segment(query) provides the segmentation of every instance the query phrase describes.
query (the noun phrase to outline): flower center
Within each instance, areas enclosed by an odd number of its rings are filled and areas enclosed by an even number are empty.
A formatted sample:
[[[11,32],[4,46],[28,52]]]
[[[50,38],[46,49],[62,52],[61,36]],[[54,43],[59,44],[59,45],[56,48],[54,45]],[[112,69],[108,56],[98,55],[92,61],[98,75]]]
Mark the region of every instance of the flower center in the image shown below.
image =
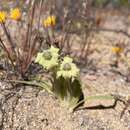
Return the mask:
[[[47,60],[51,60],[52,56],[50,51],[46,51],[43,53],[43,57]]]
[[[71,65],[68,63],[66,63],[63,68],[66,72],[67,71],[71,70]]]

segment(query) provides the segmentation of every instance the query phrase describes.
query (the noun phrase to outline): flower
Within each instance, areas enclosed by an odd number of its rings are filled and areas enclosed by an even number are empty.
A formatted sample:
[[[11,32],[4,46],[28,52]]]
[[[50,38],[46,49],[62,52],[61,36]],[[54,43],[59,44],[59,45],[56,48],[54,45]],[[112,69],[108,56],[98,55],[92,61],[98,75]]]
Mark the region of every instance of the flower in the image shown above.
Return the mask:
[[[52,54],[57,57],[59,54],[58,55],[59,49],[60,48],[56,48],[53,46],[52,45],[50,49],[49,49]]]
[[[6,19],[6,13],[4,11],[0,11],[0,23],[4,22],[2,23],[4,23]]]
[[[47,19],[43,20],[43,26],[46,27],[55,26],[56,22],[56,17],[52,15],[53,16],[48,16]]]
[[[59,71],[57,73],[57,77],[61,77],[61,76],[65,78],[66,80],[66,78],[77,77],[79,76],[79,70],[75,64],[73,63],[71,62],[73,62],[72,58],[71,58],[67,56],[65,58],[64,56],[63,62],[61,64]]]
[[[58,66],[58,63],[59,59],[58,61],[59,56],[58,51],[59,53],[59,49],[52,46],[51,47],[51,48],[47,50],[42,51],[44,52],[38,53],[38,54],[36,58],[35,62],[40,64],[41,65],[46,69],[49,70],[53,68],[54,67]]]
[[[12,9],[10,13],[10,18],[17,21],[21,19],[21,12],[19,8],[14,8],[16,9]]]
[[[112,52],[117,54],[118,52],[118,54],[122,52],[124,50],[120,47],[113,47],[111,48]]]

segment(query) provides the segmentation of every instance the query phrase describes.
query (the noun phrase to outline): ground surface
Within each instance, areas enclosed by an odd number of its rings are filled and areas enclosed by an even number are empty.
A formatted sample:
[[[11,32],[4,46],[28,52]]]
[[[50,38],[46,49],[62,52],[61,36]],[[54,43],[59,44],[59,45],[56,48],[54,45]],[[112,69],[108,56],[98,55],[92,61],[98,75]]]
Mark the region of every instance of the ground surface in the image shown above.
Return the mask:
[[[1,81],[0,85],[0,124],[4,124],[0,126],[0,130],[130,130],[130,114],[129,110],[126,110],[121,120],[120,115],[124,107],[123,103],[118,103],[115,108],[94,110],[88,109],[84,109],[73,112],[75,113],[70,113],[65,109],[60,106],[58,100],[43,90],[38,92],[38,89],[30,86],[19,86],[9,92],[8,88],[12,86]],[[107,32],[101,32],[97,33],[94,33],[92,41],[91,49],[94,50],[88,58],[93,61],[89,68],[83,67],[81,69],[81,78],[84,84],[85,84],[83,88],[83,92],[85,96],[98,94],[111,93],[120,93],[124,95],[130,95],[130,83],[126,81],[126,77],[128,70],[126,69],[127,67],[124,62],[120,62],[119,67],[117,68],[112,68],[110,65],[112,61],[113,56],[111,53],[111,47],[115,44],[121,40],[125,41],[127,44],[127,48],[129,48],[129,38],[123,34],[119,33]],[[126,24],[130,22],[129,16],[128,17],[116,12],[117,13],[109,13],[104,17],[103,15],[103,20],[100,26],[107,28],[114,29],[122,29],[129,32],[129,26]],[[95,101],[91,102],[86,102],[83,106],[92,106],[100,104],[107,106],[112,105],[113,101]]]

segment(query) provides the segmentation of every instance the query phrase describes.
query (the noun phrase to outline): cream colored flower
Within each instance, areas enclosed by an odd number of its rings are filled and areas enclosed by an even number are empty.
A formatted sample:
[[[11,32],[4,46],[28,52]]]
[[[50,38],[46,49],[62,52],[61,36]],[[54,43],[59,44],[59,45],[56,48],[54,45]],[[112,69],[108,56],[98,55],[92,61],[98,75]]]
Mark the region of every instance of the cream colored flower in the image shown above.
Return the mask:
[[[40,53],[39,52],[36,58],[35,62],[40,64],[41,65],[46,69],[49,70],[54,67],[58,66],[59,62],[59,58],[58,60],[59,56],[59,53],[58,55],[59,49],[52,46],[51,47],[51,48]]]
[[[57,73],[57,77],[61,77],[61,76],[65,78],[66,80],[66,78],[77,77],[79,76],[79,70],[75,64],[71,62],[73,61],[72,58],[71,58],[67,56],[66,56],[61,64],[59,71]]]

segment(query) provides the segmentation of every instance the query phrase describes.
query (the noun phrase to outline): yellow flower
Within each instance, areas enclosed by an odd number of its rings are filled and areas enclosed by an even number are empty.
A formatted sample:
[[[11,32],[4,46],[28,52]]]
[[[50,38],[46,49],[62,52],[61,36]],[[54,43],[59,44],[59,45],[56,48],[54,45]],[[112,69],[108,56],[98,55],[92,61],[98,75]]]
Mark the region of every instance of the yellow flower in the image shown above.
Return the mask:
[[[49,16],[47,19],[48,23],[53,26],[56,24],[56,17],[54,16]]]
[[[0,11],[0,23],[4,22],[2,23],[4,23],[6,19],[6,13],[4,11]]]
[[[21,13],[20,9],[16,8],[14,9],[12,9],[10,13],[10,18],[14,20],[16,20],[16,21],[21,19]]]
[[[47,19],[43,20],[43,24],[45,28],[46,27],[55,26],[56,22],[56,17],[52,15],[53,16],[48,16]]]
[[[113,53],[118,53],[118,54],[122,52],[124,50],[120,47],[112,47],[112,49],[111,49]]]
[[[48,25],[47,20],[44,20],[43,23],[43,25],[45,28],[49,26]]]

